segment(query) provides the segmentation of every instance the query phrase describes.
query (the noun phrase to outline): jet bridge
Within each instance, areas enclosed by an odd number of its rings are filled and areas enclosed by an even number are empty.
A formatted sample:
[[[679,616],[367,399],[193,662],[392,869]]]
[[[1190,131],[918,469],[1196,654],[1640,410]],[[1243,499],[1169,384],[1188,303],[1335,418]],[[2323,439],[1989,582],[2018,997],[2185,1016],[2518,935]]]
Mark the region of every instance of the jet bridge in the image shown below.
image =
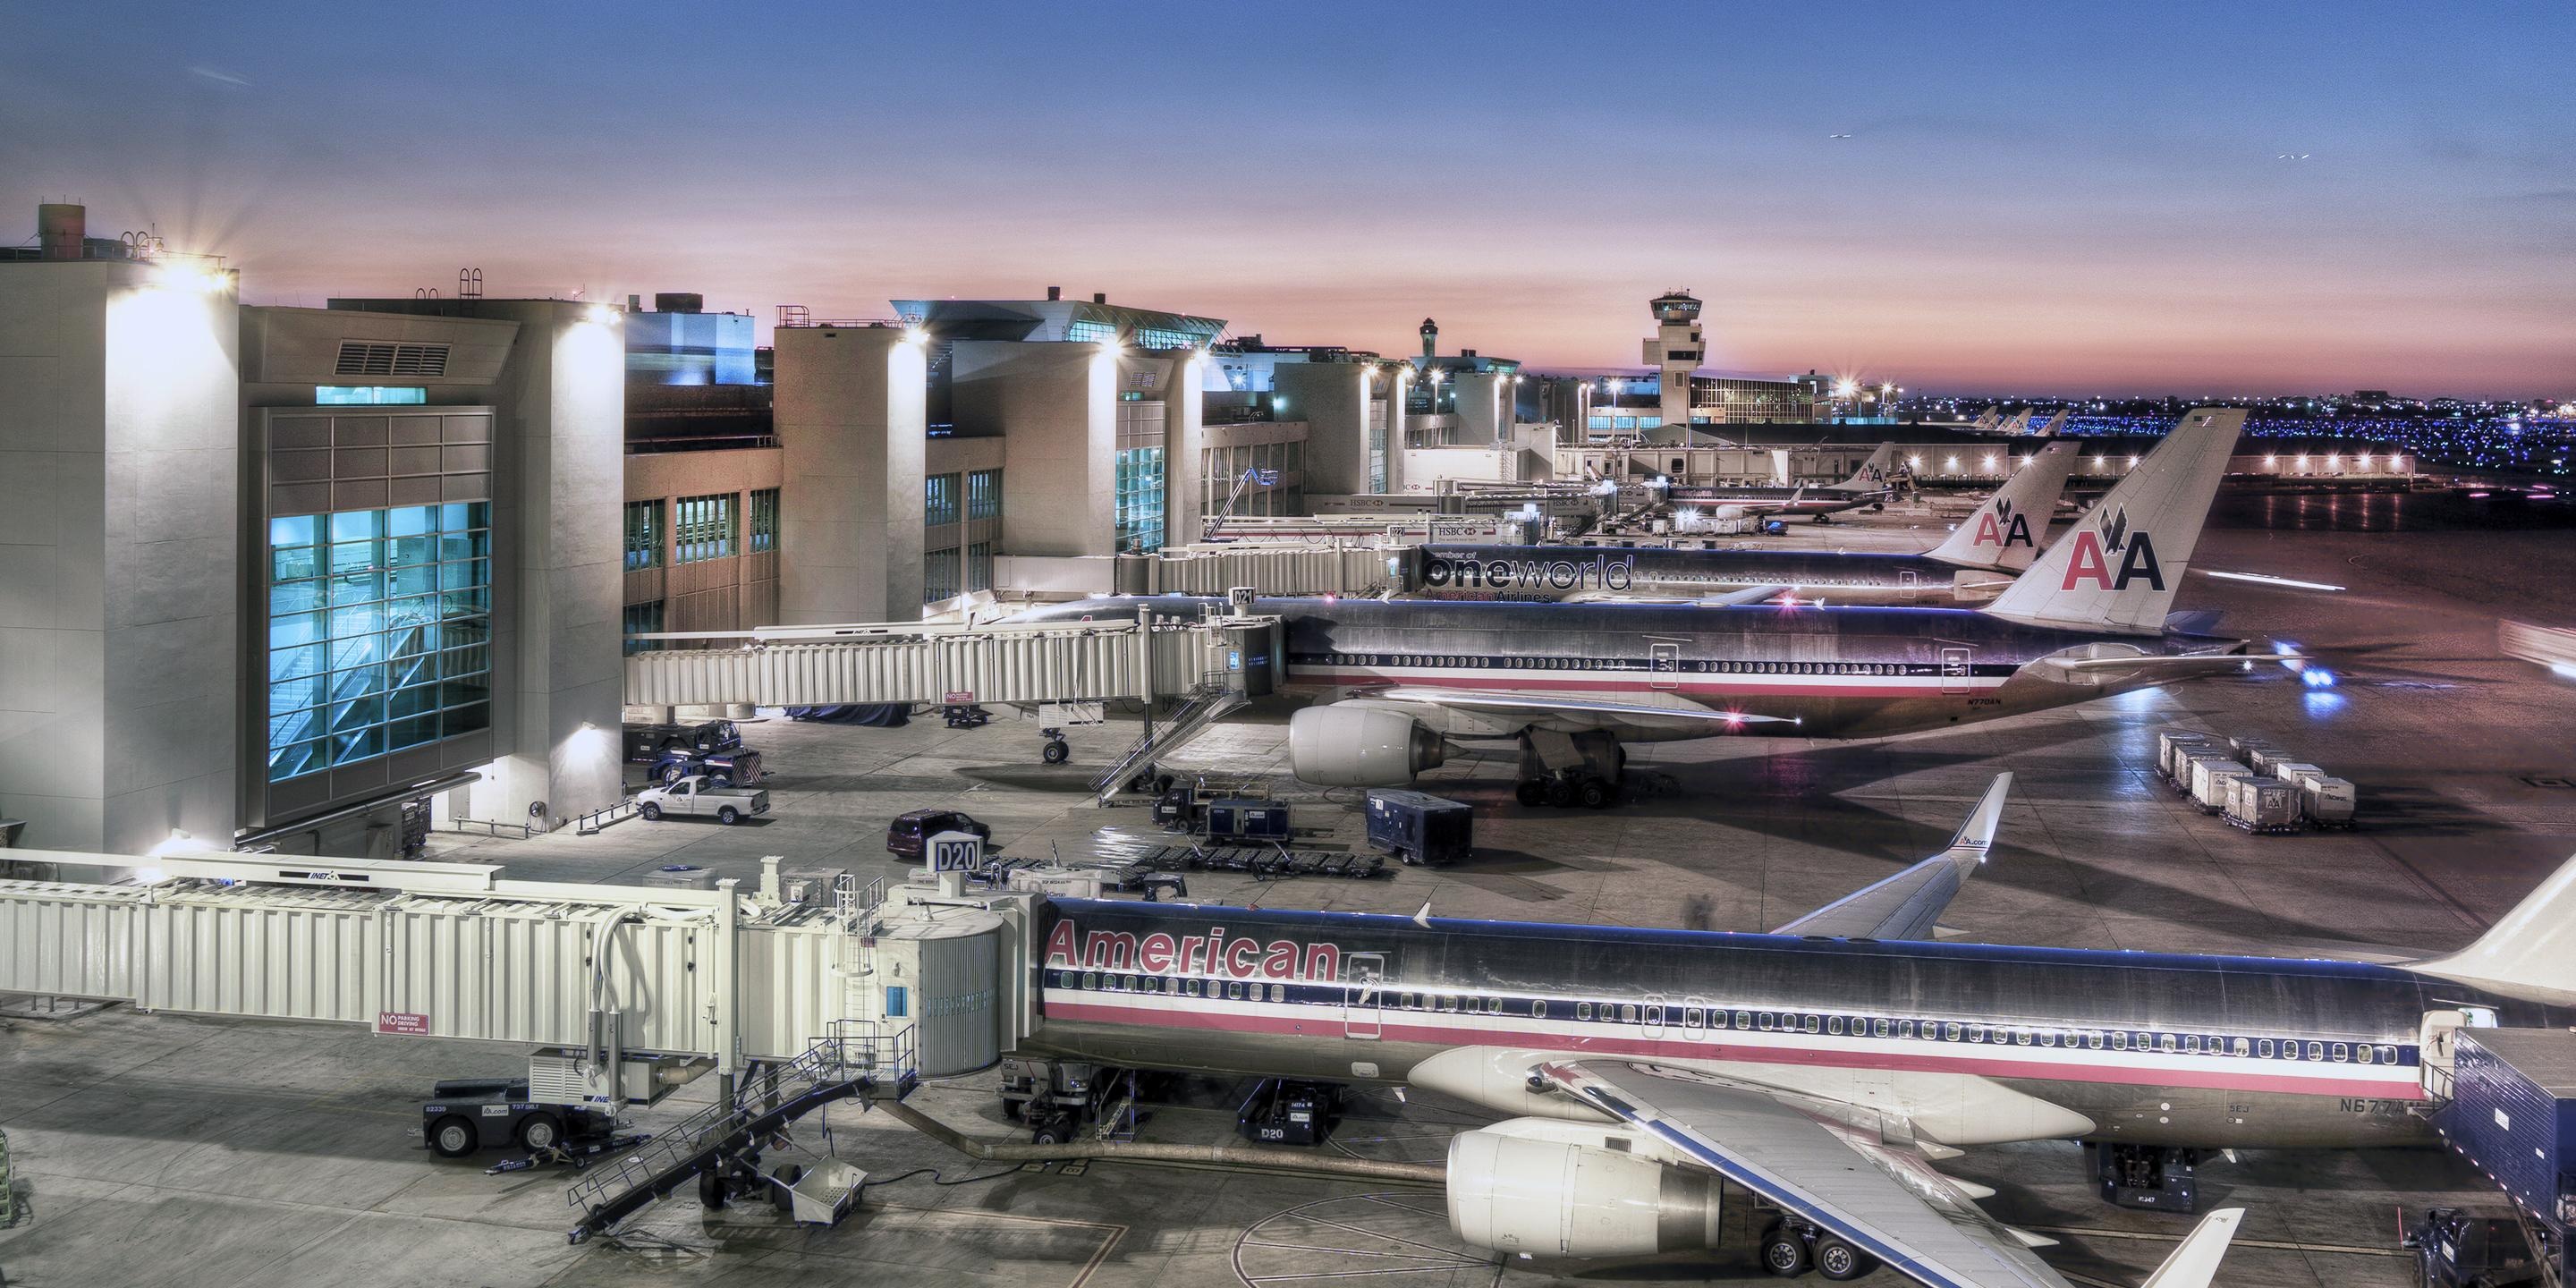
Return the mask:
[[[625,659],[626,705],[1036,704],[1111,700],[1154,701],[1192,697],[1214,677],[1249,698],[1268,695],[1285,672],[1280,619],[1239,614],[1119,621],[976,625],[905,623],[765,628],[747,632],[651,634],[632,637],[665,645]]]
[[[66,879],[0,881],[0,992],[124,1001],[141,1010],[357,1025],[390,1038],[437,1037],[567,1050],[593,1079],[593,1099],[624,1099],[625,1056],[693,1059],[731,1076],[749,1062],[789,1061],[809,1055],[818,1036],[861,1029],[904,1042],[925,1077],[987,1067],[1034,1024],[1027,942],[1035,896],[1003,893],[945,898],[933,887],[841,880],[828,900],[789,903],[769,876],[752,892],[725,881],[715,891],[503,880],[495,865],[389,862],[217,854],[156,858],[15,849],[11,858]]]

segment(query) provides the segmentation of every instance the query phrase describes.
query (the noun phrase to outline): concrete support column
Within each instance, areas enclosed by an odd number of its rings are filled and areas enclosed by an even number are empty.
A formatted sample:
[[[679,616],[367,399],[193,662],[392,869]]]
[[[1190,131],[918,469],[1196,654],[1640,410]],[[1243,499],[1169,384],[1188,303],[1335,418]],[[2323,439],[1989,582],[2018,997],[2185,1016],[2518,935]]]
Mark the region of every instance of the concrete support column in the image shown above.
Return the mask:
[[[1508,442],[1511,417],[1508,402],[1508,376],[1489,372],[1461,372],[1451,377],[1459,423],[1459,439],[1463,443],[1481,446],[1501,446]]]
[[[1407,402],[1416,373],[1409,364],[1398,363],[1392,366],[1378,378],[1384,387],[1386,413],[1385,417],[1386,489],[1387,494],[1401,494],[1405,488],[1405,454],[1410,435]]]
[[[1208,503],[1206,472],[1202,382],[1207,358],[1198,351],[1170,355],[1162,378],[1165,382],[1166,482],[1166,544],[1185,544],[1199,540]]]
[[[1353,363],[1300,363],[1279,365],[1274,372],[1274,394],[1285,403],[1277,415],[1286,420],[1302,420],[1309,426],[1305,457],[1305,487],[1309,494],[1341,495],[1369,492],[1369,410],[1368,367]],[[1388,450],[1391,458],[1397,451],[1393,426],[1390,422]]]
[[[778,329],[775,340],[774,418],[782,449],[779,623],[789,624],[919,620],[923,603],[927,366],[923,347],[894,327],[800,327]]]
[[[504,821],[533,820],[530,805],[545,804],[544,826],[556,825],[615,802],[622,793],[620,766],[623,452],[624,432],[624,346],[619,324],[576,302],[543,302],[509,310],[521,322],[512,367],[517,373],[516,414],[497,446],[512,462],[510,487],[495,497],[495,548],[513,574],[495,590],[516,605],[494,642],[512,656],[507,709],[495,702],[496,730],[507,729],[512,751],[499,761],[498,799],[482,817]]]
[[[1002,433],[1005,441],[1002,545],[1014,557],[1063,557],[1113,554],[1115,545],[1118,350],[1093,342],[958,341],[951,349],[952,407],[960,432]]]

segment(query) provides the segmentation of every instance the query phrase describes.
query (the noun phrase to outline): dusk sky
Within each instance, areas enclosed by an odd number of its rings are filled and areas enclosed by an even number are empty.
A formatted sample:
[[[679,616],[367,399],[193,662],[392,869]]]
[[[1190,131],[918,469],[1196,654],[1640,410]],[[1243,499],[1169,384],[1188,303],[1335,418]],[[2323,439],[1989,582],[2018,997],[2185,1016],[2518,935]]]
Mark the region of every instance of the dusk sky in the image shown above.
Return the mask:
[[[31,240],[39,200],[85,200],[93,234],[154,225],[172,245],[230,255],[252,303],[453,289],[458,267],[480,266],[493,296],[701,290],[712,308],[880,317],[891,297],[1033,297],[1044,287],[1226,318],[1238,335],[1409,352],[1422,316],[1438,317],[1445,342],[1558,370],[1635,366],[1652,295],[1682,286],[1704,298],[1713,369],[1829,370],[1941,392],[2259,393],[2389,388],[2416,395],[2576,395],[2576,6],[2550,4],[1180,5],[645,4],[526,0],[511,5],[7,4],[0,73],[0,230]]]

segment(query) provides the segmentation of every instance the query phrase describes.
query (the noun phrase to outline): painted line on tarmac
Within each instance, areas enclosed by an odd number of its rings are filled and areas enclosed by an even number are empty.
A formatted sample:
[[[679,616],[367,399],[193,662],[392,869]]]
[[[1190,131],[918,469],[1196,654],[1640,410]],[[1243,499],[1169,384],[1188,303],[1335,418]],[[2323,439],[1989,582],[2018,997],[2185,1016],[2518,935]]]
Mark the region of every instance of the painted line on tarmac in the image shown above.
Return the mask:
[[[2229,1246],[2291,1251],[2400,1258],[2409,1258],[2415,1254],[2404,1250],[2374,1247],[2250,1239],[2240,1238],[2231,1239]],[[2180,1243],[2183,1236],[2096,1228],[2048,1226],[2031,1226],[2026,1228],[2042,1234],[2168,1243]]]

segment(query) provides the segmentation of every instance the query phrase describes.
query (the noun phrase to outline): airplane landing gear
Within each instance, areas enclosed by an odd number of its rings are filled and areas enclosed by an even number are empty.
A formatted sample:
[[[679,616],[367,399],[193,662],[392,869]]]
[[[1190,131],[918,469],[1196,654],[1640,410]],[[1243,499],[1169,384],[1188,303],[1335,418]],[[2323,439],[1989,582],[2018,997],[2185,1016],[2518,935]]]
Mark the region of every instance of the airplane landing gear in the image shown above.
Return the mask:
[[[1605,808],[1622,798],[1625,754],[1612,735],[1596,731],[1571,735],[1535,730],[1523,733],[1519,781],[1515,797],[1525,806]]]
[[[1041,755],[1043,762],[1049,765],[1064,764],[1070,757],[1070,747],[1059,728],[1043,728],[1039,731],[1044,739]]]
[[[2101,1199],[2116,1206],[2187,1213],[2195,1212],[2197,1199],[2196,1170],[2198,1150],[2119,1144],[2088,1145]]]
[[[1804,1221],[1785,1218],[1766,1227],[1759,1242],[1759,1259],[1767,1272],[1780,1277],[1796,1277],[1813,1268],[1826,1281],[1844,1282],[1862,1279],[1879,1267],[1879,1260],[1839,1237]]]

